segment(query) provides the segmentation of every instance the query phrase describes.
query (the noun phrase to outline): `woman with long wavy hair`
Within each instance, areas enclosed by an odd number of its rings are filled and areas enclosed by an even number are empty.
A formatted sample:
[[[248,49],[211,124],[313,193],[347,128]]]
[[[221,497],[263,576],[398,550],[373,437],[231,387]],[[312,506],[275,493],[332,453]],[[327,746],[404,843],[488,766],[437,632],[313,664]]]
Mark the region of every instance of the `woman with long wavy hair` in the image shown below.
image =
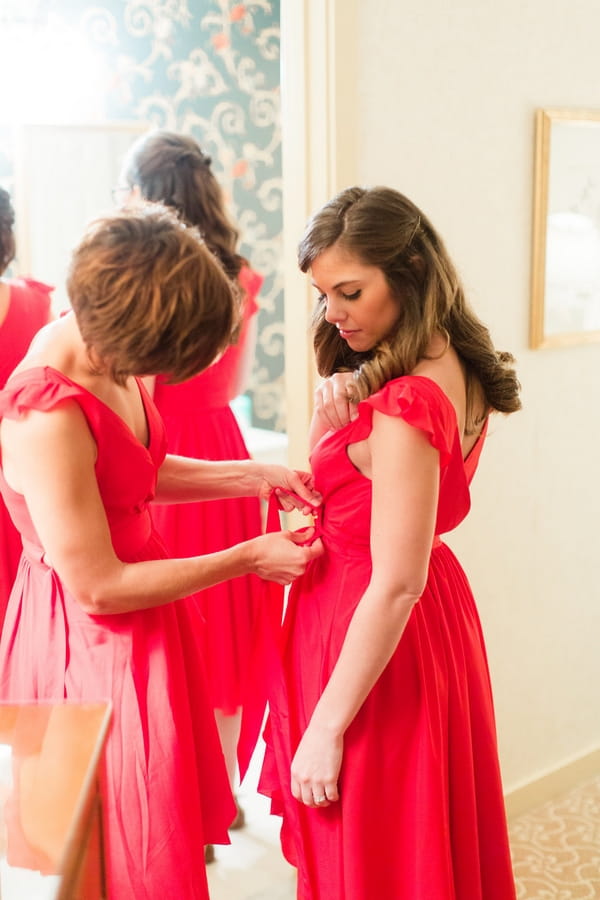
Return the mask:
[[[464,571],[443,538],[465,518],[470,506],[469,486],[485,443],[490,416],[520,409],[519,386],[510,354],[496,351],[488,331],[469,306],[452,261],[430,221],[408,198],[389,188],[354,188],[344,190],[311,218],[299,247],[299,266],[309,274],[318,296],[314,325],[314,343],[318,370],[327,379],[318,396],[311,434],[311,462],[317,490],[324,496],[316,524],[326,550],[292,586],[286,613],[281,677],[271,693],[267,753],[259,787],[272,798],[272,811],[283,816],[282,843],[286,858],[298,868],[298,897],[302,900],[515,900],[497,750],[493,706],[485,649],[475,603]]]

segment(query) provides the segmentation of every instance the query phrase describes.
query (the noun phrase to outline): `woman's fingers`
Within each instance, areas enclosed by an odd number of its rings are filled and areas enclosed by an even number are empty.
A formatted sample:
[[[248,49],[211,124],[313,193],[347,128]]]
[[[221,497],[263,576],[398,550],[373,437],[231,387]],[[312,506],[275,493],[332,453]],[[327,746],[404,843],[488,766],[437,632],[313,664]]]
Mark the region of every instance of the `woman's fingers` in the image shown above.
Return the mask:
[[[349,389],[354,380],[352,373],[336,373],[323,381],[317,388],[315,392],[315,410],[328,424],[332,428],[337,429],[342,427],[357,416],[356,404]]]
[[[332,783],[327,786],[309,783],[301,784],[296,780],[292,778],[292,793],[295,798],[305,805],[311,808],[325,808],[331,804],[339,800],[339,795],[336,783]]]

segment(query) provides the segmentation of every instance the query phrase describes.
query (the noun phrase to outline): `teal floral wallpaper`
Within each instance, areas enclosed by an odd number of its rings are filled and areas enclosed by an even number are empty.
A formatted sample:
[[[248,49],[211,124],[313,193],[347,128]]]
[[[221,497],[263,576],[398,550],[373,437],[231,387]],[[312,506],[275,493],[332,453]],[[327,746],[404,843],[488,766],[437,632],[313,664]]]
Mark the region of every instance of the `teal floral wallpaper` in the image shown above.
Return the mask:
[[[285,431],[284,396],[283,293],[281,266],[282,221],[279,38],[279,0],[249,0],[243,3],[226,0],[102,0],[94,4],[80,0],[3,0],[0,17],[4,45],[18,46],[20,52],[0,65],[0,80],[10,75],[22,97],[0,115],[0,182],[10,187],[12,169],[10,116],[26,121],[138,121],[194,135],[213,159],[213,168],[225,191],[232,216],[242,232],[241,251],[265,278],[260,298],[258,347],[249,392],[252,399],[254,425]],[[34,88],[26,89],[33,70],[37,71]]]

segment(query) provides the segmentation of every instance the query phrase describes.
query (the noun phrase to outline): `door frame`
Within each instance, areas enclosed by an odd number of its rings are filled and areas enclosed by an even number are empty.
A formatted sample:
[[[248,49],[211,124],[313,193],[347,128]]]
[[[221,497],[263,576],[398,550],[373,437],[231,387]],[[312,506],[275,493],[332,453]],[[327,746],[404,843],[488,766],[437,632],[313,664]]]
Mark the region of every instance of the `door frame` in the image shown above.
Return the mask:
[[[308,457],[308,432],[312,410],[312,399],[317,380],[309,331],[314,298],[308,279],[297,270],[296,246],[308,217],[338,191],[356,181],[356,117],[357,94],[355,57],[357,41],[356,17],[357,0],[281,0],[281,89],[284,318],[286,403],[289,465],[306,469]]]

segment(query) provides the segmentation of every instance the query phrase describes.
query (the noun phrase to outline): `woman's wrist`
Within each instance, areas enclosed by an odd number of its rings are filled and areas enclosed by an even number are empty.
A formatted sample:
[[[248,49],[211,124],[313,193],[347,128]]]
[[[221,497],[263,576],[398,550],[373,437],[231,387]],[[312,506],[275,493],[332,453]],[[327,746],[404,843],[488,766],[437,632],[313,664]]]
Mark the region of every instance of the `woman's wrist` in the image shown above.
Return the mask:
[[[325,707],[319,707],[318,703],[313,712],[310,722],[311,727],[315,728],[326,734],[331,738],[342,738],[347,728],[349,723],[343,721],[340,715],[339,711],[328,711]]]
[[[260,496],[265,480],[265,473],[263,464],[251,459],[242,461],[242,473],[243,484],[248,488],[248,496]]]
[[[256,552],[254,545],[254,540],[250,539],[237,544],[234,549],[236,557],[236,562],[235,569],[238,575],[246,575],[255,574],[257,569]]]

